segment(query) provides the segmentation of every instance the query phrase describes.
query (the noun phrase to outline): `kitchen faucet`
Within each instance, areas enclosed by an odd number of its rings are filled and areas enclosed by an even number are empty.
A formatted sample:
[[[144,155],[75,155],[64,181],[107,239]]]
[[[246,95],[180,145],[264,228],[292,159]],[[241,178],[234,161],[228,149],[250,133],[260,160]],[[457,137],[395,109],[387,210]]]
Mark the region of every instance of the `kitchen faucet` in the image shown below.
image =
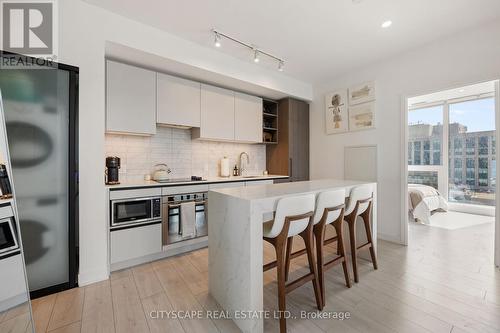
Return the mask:
[[[239,157],[240,171],[240,175],[243,176],[245,171],[246,171],[246,167],[248,167],[249,161],[249,156],[246,152],[242,152]],[[246,164],[244,168],[243,164],[243,161],[242,156],[245,155],[246,157]]]

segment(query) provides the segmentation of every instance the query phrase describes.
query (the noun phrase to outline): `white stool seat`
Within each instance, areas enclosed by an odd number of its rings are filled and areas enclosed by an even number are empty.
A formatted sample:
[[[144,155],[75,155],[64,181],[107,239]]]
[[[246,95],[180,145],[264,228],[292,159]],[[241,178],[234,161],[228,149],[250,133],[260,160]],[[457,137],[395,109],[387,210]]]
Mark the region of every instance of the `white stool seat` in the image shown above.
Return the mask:
[[[364,200],[372,197],[373,193],[373,189],[372,185],[361,185],[352,188],[350,192],[349,198],[345,212],[345,216],[351,214],[355,208],[358,200]],[[359,205],[357,215],[361,215],[368,207],[369,203],[366,202]]]
[[[263,236],[267,238],[276,238],[281,232],[285,222],[285,218],[309,213],[314,211],[315,205],[315,198],[314,194],[303,195],[283,198],[278,201],[274,219],[275,220],[264,223],[263,230]],[[290,225],[288,232],[288,237],[294,236],[299,234],[306,229],[309,222],[309,218],[305,218],[301,220],[294,221]]]
[[[345,204],[345,192],[344,188],[339,190],[320,192],[316,200],[316,208],[314,216],[314,225],[320,222],[324,214],[325,208],[331,208],[339,206]],[[328,213],[327,219],[325,224],[330,224],[336,220],[340,216],[341,210],[339,209]]]

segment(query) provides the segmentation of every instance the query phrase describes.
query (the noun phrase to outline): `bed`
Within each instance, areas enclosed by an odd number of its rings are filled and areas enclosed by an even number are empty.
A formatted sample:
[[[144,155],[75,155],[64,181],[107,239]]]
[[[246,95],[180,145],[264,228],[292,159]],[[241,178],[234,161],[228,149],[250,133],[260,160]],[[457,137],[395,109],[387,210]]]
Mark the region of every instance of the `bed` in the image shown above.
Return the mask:
[[[433,212],[438,211],[448,211],[448,204],[445,198],[434,188],[429,186],[417,184],[408,184],[408,195],[409,211],[410,213],[416,221],[426,224],[430,224],[430,218]]]

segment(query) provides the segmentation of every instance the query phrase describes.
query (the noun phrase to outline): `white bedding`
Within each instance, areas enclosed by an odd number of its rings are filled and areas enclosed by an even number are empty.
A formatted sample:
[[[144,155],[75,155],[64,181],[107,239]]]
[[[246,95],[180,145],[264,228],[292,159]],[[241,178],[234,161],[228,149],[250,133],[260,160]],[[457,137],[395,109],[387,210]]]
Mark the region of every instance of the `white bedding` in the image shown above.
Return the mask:
[[[430,224],[430,219],[432,212],[437,210],[446,211],[448,210],[448,204],[445,198],[435,189],[429,186],[417,184],[408,184],[408,192],[409,210],[415,220],[426,224]]]

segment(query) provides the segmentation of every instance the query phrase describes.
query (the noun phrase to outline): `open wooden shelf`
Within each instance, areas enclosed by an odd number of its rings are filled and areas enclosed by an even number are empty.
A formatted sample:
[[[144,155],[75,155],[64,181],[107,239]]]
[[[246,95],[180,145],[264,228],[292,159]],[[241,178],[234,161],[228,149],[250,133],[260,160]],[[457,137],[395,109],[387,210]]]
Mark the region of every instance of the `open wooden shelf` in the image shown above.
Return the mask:
[[[263,102],[263,142],[266,144],[278,144],[278,104],[276,101],[264,99]]]

